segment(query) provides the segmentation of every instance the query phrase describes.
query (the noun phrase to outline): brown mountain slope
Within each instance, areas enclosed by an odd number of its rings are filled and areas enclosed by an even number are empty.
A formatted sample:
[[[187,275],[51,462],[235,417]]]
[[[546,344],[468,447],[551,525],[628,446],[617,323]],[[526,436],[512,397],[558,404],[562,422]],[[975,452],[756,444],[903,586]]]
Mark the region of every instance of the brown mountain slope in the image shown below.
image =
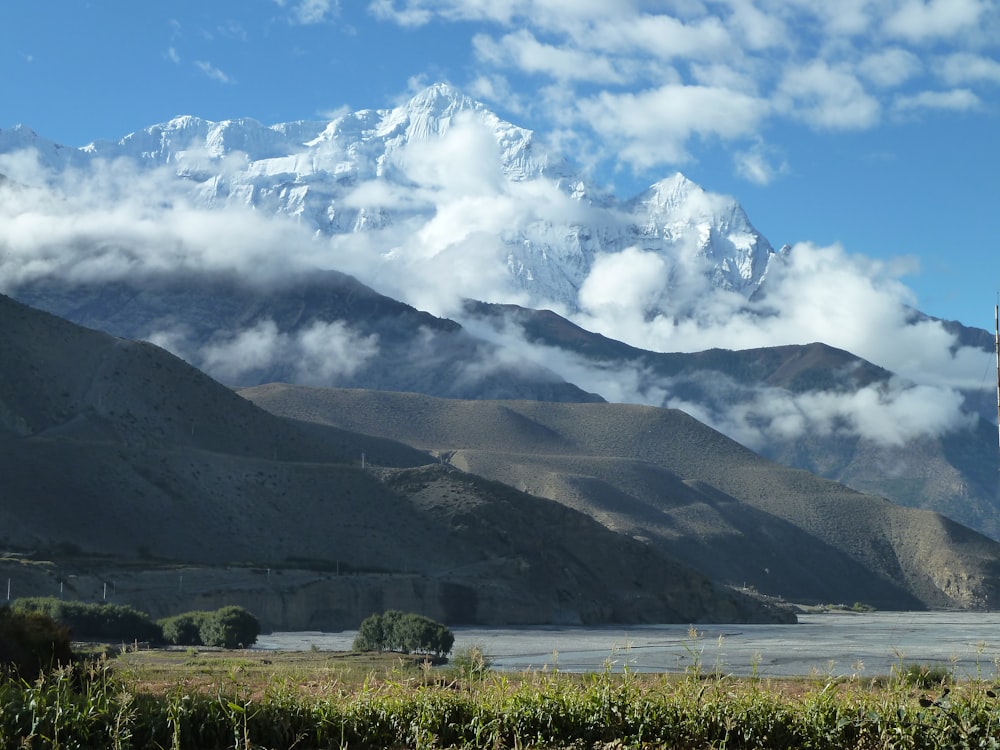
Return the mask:
[[[815,601],[862,601],[882,607],[942,606],[983,607],[997,600],[1000,545],[934,513],[904,508],[807,473],[773,464],[680,412],[648,407],[608,404],[551,404],[535,402],[457,402],[410,394],[340,390],[323,390],[274,385],[245,390],[242,394],[273,412],[400,440],[443,456],[455,466],[585,511],[609,527],[650,540],[688,564],[728,583],[752,585],[769,594]]]
[[[512,623],[640,621],[770,620],[777,615],[753,600],[722,588],[647,546],[612,533],[586,515],[437,463],[423,452],[397,442],[271,415],[160,349],[84,329],[0,296],[0,561],[12,570],[18,595],[50,594],[53,573],[28,572],[11,562],[29,557],[55,562],[63,580],[117,580],[127,573],[135,585],[120,588],[124,600],[158,615],[214,604],[245,603],[266,613],[268,628],[348,628],[378,608],[408,608],[451,622]],[[200,572],[175,588],[149,583],[168,570],[195,564]],[[286,572],[280,591],[264,572],[269,569]],[[98,595],[81,582],[80,596]]]
[[[552,312],[469,301],[465,310],[472,318],[502,331],[518,330],[531,343],[569,352],[601,369],[629,372],[643,393],[665,393],[663,405],[680,402],[697,406],[700,421],[731,431],[736,423],[742,428],[731,433],[769,459],[840,482],[860,491],[885,497],[899,504],[936,511],[995,539],[1000,539],[1000,488],[995,435],[996,395],[984,380],[979,389],[963,390],[969,426],[910,437],[904,444],[862,437],[857,430],[802,430],[766,429],[773,415],[759,403],[789,403],[796,394],[813,394],[824,400],[832,394],[851,394],[867,387],[880,394],[893,393],[894,374],[848,352],[819,343],[728,351],[717,349],[689,353],[645,351],[585,330]],[[992,335],[945,321],[944,326],[963,345],[993,351]],[[911,323],[932,320],[913,310]]]

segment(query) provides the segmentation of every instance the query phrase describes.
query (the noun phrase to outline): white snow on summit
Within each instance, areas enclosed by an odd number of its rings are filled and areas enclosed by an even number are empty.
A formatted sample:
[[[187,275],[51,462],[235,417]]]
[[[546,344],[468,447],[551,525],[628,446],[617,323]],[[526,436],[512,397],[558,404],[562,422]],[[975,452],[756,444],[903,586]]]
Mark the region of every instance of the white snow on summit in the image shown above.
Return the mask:
[[[56,172],[97,160],[129,160],[142,168],[167,168],[183,180],[195,205],[210,207],[241,205],[295,219],[319,237],[340,238],[375,232],[386,262],[423,262],[470,254],[503,267],[511,297],[528,304],[556,306],[570,312],[581,308],[580,291],[597,264],[653,257],[662,271],[662,293],[650,303],[654,309],[665,305],[672,285],[682,283],[693,267],[711,285],[749,297],[761,285],[774,252],[733,199],[709,193],[679,174],[664,179],[629,201],[595,191],[564,159],[540,147],[532,132],[502,120],[484,106],[446,84],[434,84],[394,109],[356,111],[328,122],[300,121],[267,126],[248,118],[213,122],[186,115],[126,136],[118,141],[99,141],[78,149],[57,146],[23,127],[0,131],[0,155],[33,148],[42,167]],[[455,291],[474,298],[482,291],[473,284]]]

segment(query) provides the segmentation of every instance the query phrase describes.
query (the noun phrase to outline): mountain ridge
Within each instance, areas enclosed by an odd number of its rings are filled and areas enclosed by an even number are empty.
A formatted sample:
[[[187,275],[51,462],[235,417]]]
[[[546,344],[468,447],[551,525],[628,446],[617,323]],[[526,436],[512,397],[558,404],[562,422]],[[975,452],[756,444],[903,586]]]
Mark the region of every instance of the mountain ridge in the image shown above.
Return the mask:
[[[0,447],[4,494],[0,509],[0,568],[10,576],[19,595],[45,595],[57,577],[70,580],[72,597],[100,599],[99,580],[120,580],[119,599],[159,617],[200,606],[251,605],[269,629],[334,629],[354,627],[371,612],[406,606],[454,623],[510,624],[725,620],[788,620],[790,616],[723,587],[652,548],[608,531],[581,513],[443,465],[427,454],[395,441],[273,416],[160,348],[87,329],[0,295]],[[175,577],[193,569],[185,589]]]
[[[670,266],[677,252],[696,253],[704,276],[718,286],[750,296],[759,288],[775,252],[733,199],[708,193],[681,176],[670,177],[630,200],[621,200],[592,186],[574,172],[566,160],[541,148],[532,132],[500,119],[483,105],[445,84],[434,84],[396,108],[349,113],[327,123],[311,120],[267,126],[249,118],[214,122],[186,115],[112,141],[97,141],[77,149],[58,146],[22,127],[0,132],[0,153],[35,146],[51,173],[69,167],[80,168],[96,160],[131,160],[138,168],[169,168],[186,184],[190,199],[202,206],[239,205],[286,216],[323,236],[335,237],[399,227],[400,234],[390,233],[383,255],[390,259],[407,249],[409,222],[427,223],[434,216],[431,208],[407,205],[386,193],[413,188],[415,167],[408,147],[454,136],[453,150],[483,146],[479,139],[492,139],[503,178],[487,188],[505,196],[513,185],[544,182],[545,201],[532,201],[530,194],[516,199],[535,206],[534,215],[506,228],[501,238],[510,294],[526,295],[535,303],[578,308],[580,291],[599,256],[636,247],[660,257]],[[656,190],[670,184],[672,206],[668,213]],[[420,251],[437,255],[448,251],[448,242]],[[376,190],[359,190],[366,185],[381,186]],[[480,174],[458,179],[476,181]],[[470,169],[466,163],[455,174]]]

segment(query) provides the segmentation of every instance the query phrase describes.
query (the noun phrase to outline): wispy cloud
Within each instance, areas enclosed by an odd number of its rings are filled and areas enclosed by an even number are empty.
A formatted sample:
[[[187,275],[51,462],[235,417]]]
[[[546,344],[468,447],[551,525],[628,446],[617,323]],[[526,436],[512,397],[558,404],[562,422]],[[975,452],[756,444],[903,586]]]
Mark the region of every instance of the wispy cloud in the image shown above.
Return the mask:
[[[324,23],[338,16],[340,11],[338,0],[273,0],[276,4],[283,8],[287,8],[290,14],[289,18],[293,23],[305,25]]]
[[[899,97],[893,104],[895,110],[900,113],[911,113],[915,111],[930,110],[970,111],[981,107],[982,103],[979,97],[969,89],[955,89],[947,91],[926,91],[912,95]]]
[[[220,83],[227,84],[235,84],[236,80],[208,61],[200,61],[194,61],[194,65],[207,77]]]

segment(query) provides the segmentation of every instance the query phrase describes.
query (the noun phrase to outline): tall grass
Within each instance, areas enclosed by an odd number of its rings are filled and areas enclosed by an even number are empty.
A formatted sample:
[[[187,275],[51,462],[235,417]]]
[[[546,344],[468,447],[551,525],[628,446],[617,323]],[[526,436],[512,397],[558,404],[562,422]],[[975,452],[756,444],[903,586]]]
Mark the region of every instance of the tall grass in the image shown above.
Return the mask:
[[[0,748],[300,748],[421,748],[444,747],[505,748],[541,747],[796,748],[883,748],[998,747],[1000,708],[991,685],[985,680],[958,681],[926,693],[899,671],[878,680],[816,678],[798,683],[733,678],[690,670],[683,675],[640,676],[628,670],[580,676],[550,671],[519,675],[487,673],[470,680],[434,669],[420,677],[373,673],[358,686],[331,681],[319,689],[287,680],[245,681],[237,670],[209,686],[194,687],[182,680],[166,690],[149,691],[136,674],[123,672],[102,659],[86,669],[61,669],[28,682],[9,677],[0,679]]]

